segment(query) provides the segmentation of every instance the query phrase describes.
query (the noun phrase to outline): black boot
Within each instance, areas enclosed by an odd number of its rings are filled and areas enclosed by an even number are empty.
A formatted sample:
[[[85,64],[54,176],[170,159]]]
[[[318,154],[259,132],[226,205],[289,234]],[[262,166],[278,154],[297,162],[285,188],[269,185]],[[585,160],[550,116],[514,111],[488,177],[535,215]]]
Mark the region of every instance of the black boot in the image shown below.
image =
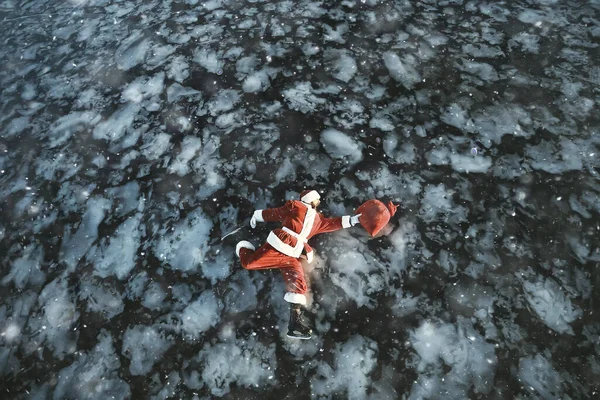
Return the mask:
[[[291,338],[300,339],[310,339],[312,335],[312,329],[304,324],[302,317],[302,312],[301,305],[299,304],[290,303],[290,317],[287,336]]]

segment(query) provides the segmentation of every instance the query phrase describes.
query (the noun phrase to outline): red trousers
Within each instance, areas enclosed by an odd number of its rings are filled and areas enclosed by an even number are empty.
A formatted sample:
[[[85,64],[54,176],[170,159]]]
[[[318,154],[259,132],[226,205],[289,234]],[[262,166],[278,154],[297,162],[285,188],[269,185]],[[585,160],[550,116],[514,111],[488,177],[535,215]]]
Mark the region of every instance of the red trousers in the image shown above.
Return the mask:
[[[298,259],[285,255],[275,249],[267,242],[255,251],[244,248],[240,249],[240,258],[242,266],[248,270],[258,270],[278,268],[282,273],[285,283],[287,291],[292,293],[305,294],[308,290],[301,263]]]

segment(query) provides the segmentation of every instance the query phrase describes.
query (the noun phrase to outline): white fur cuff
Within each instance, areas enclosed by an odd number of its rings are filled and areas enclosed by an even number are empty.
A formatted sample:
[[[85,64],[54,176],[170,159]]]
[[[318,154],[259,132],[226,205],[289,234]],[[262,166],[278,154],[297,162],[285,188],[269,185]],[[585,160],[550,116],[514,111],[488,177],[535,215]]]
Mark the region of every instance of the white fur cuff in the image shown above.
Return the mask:
[[[307,262],[310,264],[312,263],[314,259],[314,255],[313,251],[311,251],[306,253]]]
[[[346,229],[346,228],[350,228],[352,226],[350,220],[351,217],[349,216],[343,216],[342,219],[342,227]]]
[[[286,292],[284,296],[284,300],[287,302],[297,304],[306,305],[306,299],[305,295],[297,293],[290,292]]]

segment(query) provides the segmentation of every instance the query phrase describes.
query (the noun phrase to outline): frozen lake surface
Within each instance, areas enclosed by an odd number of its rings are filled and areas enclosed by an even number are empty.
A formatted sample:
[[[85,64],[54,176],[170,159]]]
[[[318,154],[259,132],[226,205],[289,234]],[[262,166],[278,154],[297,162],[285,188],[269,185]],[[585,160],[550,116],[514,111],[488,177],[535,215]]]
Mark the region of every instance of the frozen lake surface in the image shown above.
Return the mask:
[[[466,0],[332,1],[122,0],[0,0],[0,392],[3,399],[248,398],[457,399],[579,399],[600,397],[600,123],[600,0],[529,0],[502,1]],[[316,262],[306,268],[311,282],[310,307],[315,333],[311,341],[293,341],[286,337],[288,310],[279,273],[243,271],[233,252],[233,244],[220,238],[248,221],[253,209],[279,205],[305,188],[316,188],[323,196],[322,211],[328,215],[347,215],[369,198],[392,199],[401,206],[382,237],[371,239],[359,227],[315,238]],[[270,229],[263,224],[257,231],[241,230],[242,237],[260,245]]]

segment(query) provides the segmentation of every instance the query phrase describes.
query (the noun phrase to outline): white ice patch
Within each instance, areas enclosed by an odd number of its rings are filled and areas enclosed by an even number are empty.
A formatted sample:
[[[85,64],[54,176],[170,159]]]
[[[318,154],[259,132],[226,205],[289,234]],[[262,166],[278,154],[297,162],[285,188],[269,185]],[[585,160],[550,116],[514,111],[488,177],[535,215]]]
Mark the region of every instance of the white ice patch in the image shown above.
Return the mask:
[[[68,285],[67,279],[63,278],[58,278],[53,281],[44,287],[38,298],[38,302],[43,314],[36,318],[30,318],[28,327],[30,331],[34,333],[31,339],[27,343],[30,352],[35,351],[42,342],[53,351],[56,358],[63,359],[65,355],[75,353],[78,332],[73,331],[73,326],[79,317],[74,299]]]
[[[188,304],[188,305],[181,314],[182,329],[186,335],[196,338],[200,337],[204,332],[218,324],[220,320],[220,314],[223,308],[222,302],[215,296],[213,292],[208,290],[201,293],[197,300]]]
[[[496,58],[506,56],[499,46],[490,46],[486,44],[482,43],[476,44],[471,43],[467,43],[462,46],[461,50],[465,53],[470,55],[476,58]]]
[[[227,180],[220,171],[223,161],[220,156],[219,150],[220,146],[220,137],[208,129],[203,132],[203,137],[202,146],[200,152],[191,164],[196,176],[202,179],[196,194],[197,199],[204,199],[211,195],[218,190],[223,188],[227,185]]]
[[[329,128],[323,131],[321,134],[320,140],[325,150],[332,158],[339,159],[344,159],[353,165],[359,162],[363,159],[362,152],[364,146],[363,144],[355,140],[346,134],[337,130]]]
[[[525,152],[530,161],[531,167],[537,170],[542,170],[554,174],[558,174],[574,170],[581,170],[583,166],[582,156],[586,150],[585,146],[579,146],[578,143],[566,138],[561,138],[557,146],[550,142],[545,140],[536,145],[530,145],[526,148]]]
[[[522,283],[524,294],[527,301],[533,310],[548,327],[559,333],[574,334],[573,330],[569,324],[575,321],[581,314],[581,310],[571,302],[570,297],[562,290],[557,282],[551,278],[546,278],[536,275],[530,270],[518,276]]]
[[[169,148],[171,146],[170,142],[171,136],[165,133],[149,132],[143,135],[143,139],[144,143],[141,147],[141,153],[149,160],[156,160],[162,156]]]
[[[137,115],[141,108],[140,104],[133,103],[129,103],[122,106],[116,111],[106,120],[98,124],[93,131],[93,135],[94,139],[105,140],[112,142],[118,141],[127,133],[133,131],[133,123]]]
[[[195,89],[188,87],[183,86],[177,83],[170,85],[167,91],[167,101],[171,104],[179,102],[182,99],[187,102],[194,103],[201,103],[203,97],[201,92]]]
[[[363,125],[367,122],[365,108],[357,99],[346,99],[339,103],[331,105],[330,107],[336,114],[333,118],[334,122],[338,124],[343,128],[348,129],[352,129],[357,125]]]
[[[429,185],[425,187],[422,204],[419,215],[426,223],[431,223],[435,221],[443,221],[451,223],[456,223],[465,222],[469,210],[462,206],[456,205],[453,200],[454,190],[447,190],[443,183],[438,185]]]
[[[213,225],[212,219],[205,215],[201,208],[189,213],[185,219],[171,227],[160,229],[158,242],[153,247],[153,252],[158,259],[168,264],[170,268],[187,272],[197,272],[199,265],[204,259],[205,255],[209,248],[209,235]]]
[[[394,130],[395,126],[393,122],[388,117],[384,115],[386,113],[378,113],[372,117],[369,121],[369,127],[374,129],[378,129],[384,132],[389,132]]]
[[[215,74],[223,68],[224,64],[222,59],[222,55],[207,49],[203,48],[196,52],[194,56],[193,61],[200,65],[208,71]]]
[[[240,93],[238,91],[230,89],[225,89],[218,92],[217,95],[210,99],[210,100],[206,105],[206,107],[212,116],[216,116],[222,113],[227,112],[233,109],[236,104],[240,101],[241,97]]]
[[[143,215],[140,212],[135,215],[130,217],[118,227],[112,237],[103,239],[95,250],[91,258],[94,262],[94,274],[104,278],[110,276],[114,276],[122,280],[128,277],[130,272],[134,269],[137,259],[137,251],[140,245],[141,236],[140,223]]]
[[[393,79],[400,83],[408,89],[413,88],[415,84],[422,80],[418,71],[406,60],[401,60],[399,56],[393,52],[387,51],[383,56],[384,63],[390,74]]]
[[[188,79],[189,75],[189,66],[187,62],[186,57],[181,55],[174,57],[171,61],[169,69],[167,69],[167,76],[171,79],[181,83]]]
[[[359,307],[365,306],[373,309],[376,305],[375,294],[387,289],[387,278],[388,280],[387,268],[378,261],[374,254],[370,252],[366,245],[346,232],[340,232],[331,239],[330,246],[335,256],[328,260],[331,270],[329,277],[334,285],[342,289],[349,300],[354,300]]]
[[[275,182],[282,182],[289,181],[294,182],[296,179],[296,168],[290,160],[289,158],[285,158],[281,163],[275,175]]]
[[[201,364],[201,372],[202,380],[213,396],[223,397],[229,393],[232,384],[242,388],[273,387],[277,385],[276,372],[277,366],[276,345],[273,341],[268,347],[259,342],[255,335],[247,339],[229,343],[218,343],[212,346],[207,343],[198,355],[197,359]]]
[[[324,396],[336,398],[346,397],[350,399],[367,399],[372,383],[371,373],[378,363],[377,357],[378,347],[376,342],[368,338],[359,335],[355,335],[343,343],[336,343],[333,355],[333,366],[323,361],[318,364],[316,374],[311,381],[311,393],[313,397],[321,398]]]
[[[171,45],[159,45],[153,44],[147,57],[146,64],[146,68],[149,70],[159,67],[166,63],[170,55],[176,52],[177,48]]]
[[[262,82],[264,78],[260,73],[255,73],[251,75],[250,75],[244,80],[242,88],[244,92],[248,93],[252,93],[257,92],[262,88]],[[262,77],[263,79],[260,78]]]
[[[484,173],[488,171],[492,164],[492,161],[490,157],[478,156],[467,155],[459,154],[450,154],[450,161],[453,169],[458,172],[475,173]]]
[[[459,104],[453,103],[441,113],[440,119],[445,123],[466,132],[478,134],[478,139],[488,148],[495,144],[500,144],[503,135],[512,135],[522,137],[530,137],[533,133],[527,129],[532,123],[530,114],[522,108],[516,105],[495,105],[476,112],[469,116],[468,112]]]
[[[196,137],[192,136],[186,136],[183,140],[181,144],[181,151],[174,160],[173,160],[168,169],[169,173],[175,173],[180,176],[184,176],[189,173],[190,169],[189,164],[190,160],[195,156],[197,152],[201,147],[202,144],[200,139]]]
[[[440,118],[441,121],[447,124],[455,127],[459,129],[469,131],[469,132],[473,130],[473,124],[469,117],[468,112],[460,105],[456,103],[452,103],[441,113]]]
[[[141,304],[145,307],[151,310],[160,310],[163,306],[163,302],[167,295],[162,286],[159,282],[154,281],[149,284],[143,296]]]
[[[252,275],[246,271],[240,271],[231,279],[224,300],[226,312],[235,314],[254,309],[258,306],[258,293],[262,288],[264,281],[263,279],[259,278],[259,274]]]
[[[461,65],[458,65],[460,69],[470,74],[475,76],[485,82],[489,82],[498,81],[499,77],[494,67],[489,64],[485,63],[476,62],[465,60],[463,60]]]
[[[79,294],[79,299],[87,301],[87,311],[90,312],[100,313],[105,318],[109,320],[118,315],[124,310],[124,304],[122,300],[121,295],[112,285],[93,279],[86,278],[84,279],[80,279]]]
[[[410,333],[410,341],[418,356],[415,361],[419,377],[411,389],[411,399],[424,398],[442,398],[455,399],[468,398],[472,388],[477,393],[488,394],[492,388],[498,362],[493,344],[489,343],[474,329],[470,320],[459,316],[456,324],[424,322],[420,327]],[[444,365],[451,369],[444,374]]]
[[[325,51],[324,55],[325,59],[330,65],[331,73],[334,78],[346,83],[347,83],[354,77],[357,72],[357,65],[355,59],[349,55],[347,51],[334,49]]]
[[[30,124],[29,117],[20,117],[16,118],[13,118],[3,131],[1,135],[5,138],[10,138],[19,134],[25,130]]]
[[[164,72],[161,72],[152,77],[139,77],[128,85],[122,93],[122,100],[129,101],[135,103],[140,103],[147,99],[151,99],[156,96],[158,96],[164,91],[164,82],[165,76]],[[158,98],[156,101],[160,101]]]
[[[540,41],[540,37],[536,35],[525,32],[519,32],[508,41],[508,46],[513,52],[515,48],[520,48],[523,52],[537,54],[539,51]]]
[[[122,217],[136,210],[142,212],[144,208],[144,198],[140,196],[140,187],[138,181],[132,181],[126,184],[106,190],[107,195],[114,200],[115,206],[114,210],[110,217]]]
[[[62,145],[72,138],[73,135],[91,127],[98,123],[101,117],[97,113],[90,111],[86,111],[84,112],[72,112],[59,118],[50,125],[47,136],[50,140],[49,143],[49,147],[52,148]]]
[[[527,128],[533,123],[530,114],[521,107],[517,105],[496,105],[487,108],[473,115],[473,131],[479,133],[479,139],[486,147],[490,147],[492,143],[499,144],[503,135],[511,135],[519,137],[530,137],[534,133]]]
[[[87,209],[83,216],[76,232],[72,235],[71,231],[72,227],[66,226],[64,231],[62,244],[60,253],[62,259],[71,269],[75,268],[81,259],[87,252],[92,244],[98,238],[98,227],[104,218],[106,213],[110,208],[111,202],[105,198],[93,197],[87,201]]]
[[[13,323],[7,323],[5,329],[0,333],[0,337],[4,340],[9,344],[20,336],[21,332],[20,328],[17,324]]]
[[[539,353],[534,357],[526,357],[521,359],[519,363],[519,368],[518,375],[520,380],[523,384],[527,391],[546,400],[562,398],[562,386],[564,380],[560,374],[553,368],[552,363]]]
[[[259,59],[258,59],[257,55],[252,54],[248,56],[241,58],[236,62],[236,70],[238,74],[243,75],[247,75],[251,74],[256,70],[260,63]]]
[[[392,246],[381,251],[381,255],[389,260],[387,270],[391,279],[395,276],[400,277],[410,263],[412,257],[419,253],[415,248],[420,242],[420,234],[415,223],[408,221],[400,220],[399,227],[391,234],[387,238]]]
[[[322,25],[325,32],[323,38],[326,41],[331,41],[336,42],[345,45],[346,41],[343,36],[349,31],[349,27],[348,23],[341,23],[336,26],[335,29],[326,24]]]
[[[585,264],[590,254],[591,247],[589,243],[586,243],[586,241],[582,241],[578,235],[566,234],[566,241],[573,252],[574,257],[581,263]]]
[[[147,272],[143,270],[131,278],[126,282],[125,295],[129,300],[136,300],[141,298],[143,294],[144,290],[148,283],[150,279]]]
[[[310,82],[300,82],[293,88],[283,90],[282,94],[288,104],[289,108],[306,114],[315,112],[318,107],[326,103],[325,99],[315,96],[313,93],[312,87]]]
[[[388,196],[396,200],[401,202],[404,206],[417,205],[417,198],[422,189],[421,183],[422,179],[419,175],[410,173],[399,174],[391,172],[387,166],[383,165],[379,165],[375,167],[362,170],[358,170],[355,174],[362,185],[361,189],[356,191],[356,196],[363,196],[366,198],[380,198],[384,196]]]
[[[80,353],[76,360],[68,367],[63,368],[58,375],[56,385],[54,389],[53,398],[58,399],[84,399],[103,400],[108,399],[123,400],[131,397],[129,385],[119,377],[120,360],[114,349],[112,337],[103,331],[99,336],[98,344],[88,353]]]
[[[541,21],[545,22],[546,18],[545,14],[541,11],[536,10],[532,9],[526,9],[520,13],[517,17],[520,21],[524,23],[535,24]]]
[[[136,325],[127,329],[123,336],[123,341],[122,354],[131,360],[129,369],[131,374],[135,376],[148,374],[156,363],[160,362],[161,358],[164,354],[171,346],[173,342],[161,333],[153,326]]]
[[[402,164],[412,164],[416,159],[416,148],[411,142],[407,141],[401,142],[399,136],[394,134],[390,134],[383,140],[383,149],[386,155],[392,159],[397,163]]]
[[[180,397],[179,392],[179,384],[181,381],[181,377],[178,371],[171,371],[168,376],[165,380],[161,390],[155,395],[150,398],[153,400],[165,400]],[[190,399],[196,400],[198,396],[195,396]]]
[[[28,286],[36,287],[44,282],[45,278],[45,274],[41,269],[41,263],[43,262],[44,254],[43,247],[33,244],[31,244],[23,250],[23,254],[17,259],[5,265],[11,265],[11,271],[2,279],[2,283],[6,285],[11,282],[13,282],[16,288],[20,290]]]
[[[127,38],[123,41],[115,53],[115,60],[119,68],[123,70],[128,70],[138,65],[144,61],[149,50],[150,50],[152,43],[149,39],[144,38],[144,34],[142,31],[136,30]]]

